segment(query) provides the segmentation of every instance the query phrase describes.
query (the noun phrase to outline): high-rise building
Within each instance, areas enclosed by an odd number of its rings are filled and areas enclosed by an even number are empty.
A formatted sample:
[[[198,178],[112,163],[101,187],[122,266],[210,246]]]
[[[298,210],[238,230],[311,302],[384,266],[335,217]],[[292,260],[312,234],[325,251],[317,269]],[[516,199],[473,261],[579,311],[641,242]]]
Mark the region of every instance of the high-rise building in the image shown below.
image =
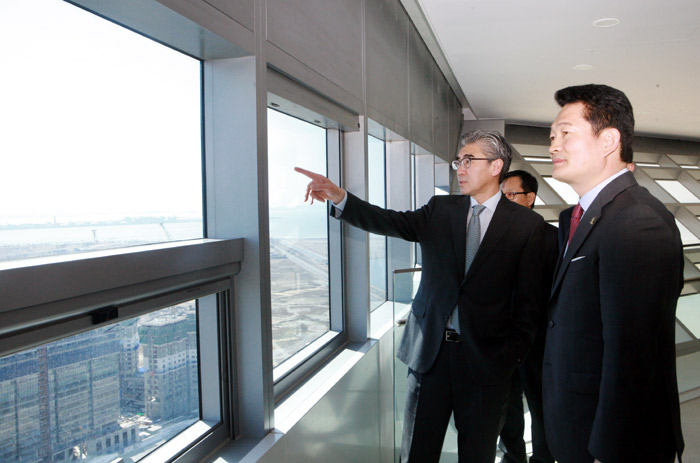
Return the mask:
[[[139,327],[139,334],[143,358],[144,380],[145,414],[154,421],[171,419],[180,416],[197,416],[199,399],[198,392],[197,352],[196,337],[196,312],[192,306],[176,306],[168,313],[160,312],[155,316],[141,323]]]
[[[115,325],[81,334],[0,359],[0,462],[41,462],[59,459],[75,448],[87,448],[93,439],[120,429],[119,368],[119,327]]]

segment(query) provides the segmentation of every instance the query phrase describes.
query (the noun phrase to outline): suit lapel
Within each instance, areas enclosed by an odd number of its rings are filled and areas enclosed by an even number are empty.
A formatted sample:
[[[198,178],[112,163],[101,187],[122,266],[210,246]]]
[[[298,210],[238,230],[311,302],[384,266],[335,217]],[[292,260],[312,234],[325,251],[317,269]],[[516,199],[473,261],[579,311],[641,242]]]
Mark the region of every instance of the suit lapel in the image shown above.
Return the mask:
[[[507,199],[502,194],[483,239],[480,244],[476,255],[465,278],[468,279],[472,274],[476,272],[482,263],[487,260],[488,255],[493,251],[510,226],[513,221],[515,216],[512,212],[512,207],[523,207],[514,203]]]
[[[450,219],[452,239],[453,246],[456,258],[457,271],[460,276],[465,274],[466,243],[466,234],[467,220],[470,202],[470,196],[456,197],[455,206],[450,213]]]
[[[575,234],[570,243],[568,249],[562,259],[560,264],[556,270],[555,277],[552,289],[552,295],[556,291],[562,280],[567,270],[572,258],[581,247],[589,235],[603,215],[605,206],[611,202],[619,193],[637,184],[636,181],[631,173],[625,173],[614,180],[609,184],[599,193],[590,206],[584,213]],[[566,227],[567,235],[564,240],[568,239],[568,221]],[[570,221],[571,212],[568,212],[567,216]],[[566,214],[562,214],[562,220]]]
[[[558,273],[559,269],[565,256],[564,255],[569,232],[571,215],[574,207],[570,207],[560,213],[559,219],[558,238],[559,257],[558,257],[554,272],[555,277]]]

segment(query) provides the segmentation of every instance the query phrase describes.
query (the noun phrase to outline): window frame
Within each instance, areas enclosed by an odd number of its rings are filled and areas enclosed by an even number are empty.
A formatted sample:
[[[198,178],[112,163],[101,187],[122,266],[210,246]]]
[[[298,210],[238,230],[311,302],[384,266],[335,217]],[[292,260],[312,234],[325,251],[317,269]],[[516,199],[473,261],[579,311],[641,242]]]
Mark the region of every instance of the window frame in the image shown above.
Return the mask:
[[[168,34],[168,27],[172,27],[176,24],[182,25],[183,18],[162,5],[150,7],[146,4],[153,0],[147,0],[138,4],[130,2],[128,6],[120,5],[96,5],[90,0],[55,0],[51,3],[61,4],[60,9],[75,10],[70,15],[85,16],[95,16],[89,22],[88,30],[103,28],[115,30],[121,29],[118,33],[138,36],[139,43],[147,42],[164,55],[178,54],[178,60],[193,61],[189,70],[190,76],[198,75],[199,83],[190,88],[189,93],[194,103],[196,94],[199,99],[197,115],[191,114],[192,118],[188,131],[192,136],[192,145],[199,151],[189,156],[189,162],[201,165],[201,175],[188,176],[188,180],[194,178],[196,188],[201,183],[201,198],[195,212],[198,216],[193,217],[192,221],[197,223],[198,232],[188,233],[186,238],[172,238],[166,227],[169,218],[162,216],[160,225],[164,232],[162,238],[156,238],[139,235],[130,236],[126,238],[133,242],[127,246],[154,244],[204,238],[206,227],[206,209],[203,186],[204,182],[203,111],[202,91],[203,87],[203,64],[202,55],[210,52],[214,49],[224,50],[227,42],[198,26],[198,30],[193,32],[199,43],[197,48],[198,54],[192,53],[193,43],[188,43],[187,34],[183,34],[179,37],[167,37],[176,43],[165,42],[159,37]],[[46,229],[52,231],[57,229],[56,223],[60,226],[87,228],[87,225],[92,225],[94,240],[97,241],[97,233],[101,234],[100,227],[104,225],[110,226],[120,220],[129,220],[134,213],[125,208],[123,217],[119,216],[104,218],[94,216],[95,224],[80,222],[92,219],[81,216],[72,217],[76,214],[85,214],[81,211],[65,212],[69,218],[61,220],[61,214],[54,215],[54,226]],[[64,255],[68,256],[72,253],[80,253],[85,251],[76,250],[62,254],[56,253],[56,249],[52,248],[44,253],[38,253],[28,259],[33,259],[56,255]],[[101,245],[100,249],[121,249],[118,244],[112,245],[109,239],[100,241]],[[138,16],[138,12],[144,13],[145,17],[139,19],[139,29],[131,28],[128,23]],[[162,9],[162,17],[156,20],[153,14],[153,7]],[[138,224],[159,227],[155,219]],[[76,159],[69,158],[64,161],[70,165],[77,163]],[[72,244],[56,240],[55,245],[61,246]],[[142,56],[137,56],[134,62],[142,65]],[[15,265],[12,260],[0,261],[10,266]],[[75,179],[69,177],[63,182],[76,183]],[[236,48],[230,45],[229,53],[237,53]],[[128,139],[128,134],[119,132],[119,137]],[[141,164],[137,163],[130,170],[138,169]],[[111,31],[107,36],[111,37],[115,34]],[[197,142],[195,134],[199,135],[199,144]],[[134,217],[141,218],[137,211]],[[161,210],[153,214],[158,217]],[[44,228],[41,223],[33,224]],[[96,195],[102,191],[98,187]],[[193,104],[188,109],[198,106]],[[100,115],[91,114],[93,118]],[[110,186],[110,191],[116,189]],[[50,99],[49,105],[54,102]],[[60,216],[57,222],[56,215]],[[9,268],[5,265],[0,268]]]
[[[200,419],[174,438],[154,450],[140,461],[147,463],[161,461],[198,461],[213,447],[234,436],[235,414],[234,393],[236,381],[229,352],[234,342],[232,331],[233,280],[242,259],[243,240],[202,240],[180,242],[13,262],[0,267],[0,286],[11,289],[9,296],[0,302],[0,355],[5,356],[52,341],[152,312],[182,302],[216,294],[215,302],[208,298],[208,307],[198,309],[198,332],[200,383]],[[208,387],[201,379],[205,377],[216,378],[216,387]],[[40,284],[43,291],[35,291]]]
[[[389,266],[388,237],[382,237],[384,242],[384,277],[383,300],[377,299],[373,300],[371,295],[372,287],[372,273],[371,260],[373,241],[373,237],[376,241],[379,235],[371,234],[368,241],[370,256],[369,279],[370,299],[370,313],[378,309],[389,300]],[[372,163],[369,159],[371,155],[369,138],[371,137],[382,143],[382,157],[381,164],[383,168],[382,185],[383,200],[382,204],[374,204],[384,208],[388,207],[387,201],[388,197],[387,190],[387,142],[377,134],[368,133],[368,147],[367,151],[368,161],[368,197],[369,195],[369,189],[372,187],[371,182],[373,179],[370,170]]]
[[[274,400],[280,402],[314,371],[322,365],[347,343],[343,303],[342,259],[342,237],[340,221],[327,219],[328,235],[329,305],[329,329],[324,334],[288,358],[272,369]],[[273,93],[268,91],[268,110],[273,110],[326,130],[326,151],[327,177],[336,184],[340,184],[341,145],[342,134],[339,123],[331,119]],[[331,205],[326,204],[327,214]]]

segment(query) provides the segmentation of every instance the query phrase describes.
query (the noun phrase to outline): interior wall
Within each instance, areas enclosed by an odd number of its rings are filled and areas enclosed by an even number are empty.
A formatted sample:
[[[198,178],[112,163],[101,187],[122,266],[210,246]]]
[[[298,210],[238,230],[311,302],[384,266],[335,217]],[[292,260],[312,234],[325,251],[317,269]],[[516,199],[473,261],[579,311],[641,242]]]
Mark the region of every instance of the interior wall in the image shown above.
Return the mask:
[[[161,0],[163,4],[211,32],[230,41],[242,49],[262,60],[272,69],[355,114],[370,117],[395,133],[412,141],[433,154],[448,160],[455,154],[451,151],[456,145],[457,129],[462,119],[461,104],[399,0],[208,0],[204,1],[182,0]],[[75,0],[99,10],[99,0]]]
[[[370,462],[389,463],[394,461],[394,411],[393,376],[394,360],[393,331],[389,332],[375,342],[371,341],[371,345],[361,358],[288,432],[280,435],[272,446],[262,442],[257,451],[250,452],[250,459],[244,459],[241,463],[290,463],[331,462],[335,461],[365,463]],[[226,460],[219,459],[216,463],[225,463]]]

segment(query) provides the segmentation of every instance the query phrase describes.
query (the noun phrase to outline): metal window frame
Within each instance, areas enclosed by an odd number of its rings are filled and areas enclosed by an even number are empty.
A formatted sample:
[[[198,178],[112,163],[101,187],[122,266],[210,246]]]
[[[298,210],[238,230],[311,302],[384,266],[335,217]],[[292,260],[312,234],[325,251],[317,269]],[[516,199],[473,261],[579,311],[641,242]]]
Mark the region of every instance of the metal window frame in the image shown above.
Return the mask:
[[[329,310],[330,322],[328,331],[304,348],[273,368],[274,397],[276,402],[280,402],[318,368],[325,363],[347,343],[343,305],[342,258],[342,235],[340,221],[328,219],[329,293]],[[341,142],[342,128],[346,126],[302,106],[298,103],[289,104],[288,101],[273,94],[268,94],[268,102],[276,105],[269,104],[269,108],[291,117],[297,118],[316,126],[323,126],[326,130],[326,143],[327,177],[340,185],[341,173]]]
[[[14,267],[0,269],[0,285],[10,292],[0,305],[0,355],[9,355],[32,347],[142,315],[192,299],[202,300],[206,306],[198,309],[198,338],[200,354],[200,420],[168,443],[154,450],[143,462],[168,461],[188,462],[199,461],[213,446],[235,436],[235,381],[233,358],[233,280],[242,259],[243,239],[231,240],[196,240],[16,262]],[[210,382],[202,388],[204,376]]]

